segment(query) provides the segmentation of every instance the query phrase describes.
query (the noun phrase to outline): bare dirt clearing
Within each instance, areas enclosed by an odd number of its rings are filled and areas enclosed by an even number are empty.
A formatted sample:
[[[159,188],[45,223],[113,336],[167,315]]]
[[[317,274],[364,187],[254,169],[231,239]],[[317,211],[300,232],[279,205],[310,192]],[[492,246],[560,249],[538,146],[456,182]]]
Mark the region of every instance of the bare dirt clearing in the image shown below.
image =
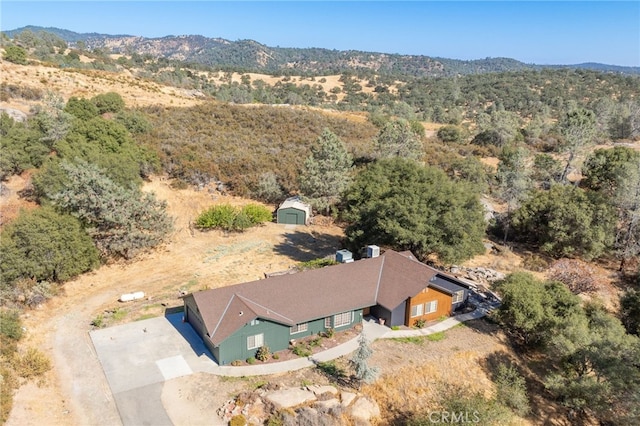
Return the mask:
[[[20,197],[20,191],[25,188],[30,180],[30,172],[26,172],[20,175],[14,175],[9,177],[6,182],[2,182],[0,188],[0,227],[11,221],[17,217],[21,209],[29,210],[36,207],[36,203],[24,199]]]
[[[90,98],[96,95],[108,92],[116,92],[120,94],[128,107],[140,107],[153,105],[192,106],[203,101],[194,97],[191,91],[163,85],[122,73],[113,73],[102,71],[67,69],[37,65],[20,66],[6,61],[0,61],[0,71],[3,83],[40,90],[44,93],[52,92],[62,96],[65,100],[73,96]],[[27,113],[36,102],[19,99],[12,99],[8,102],[2,102],[3,106],[14,108]]]
[[[249,201],[239,198],[214,195],[204,191],[170,189],[169,181],[157,178],[146,184],[144,189],[154,191],[160,199],[168,201],[168,212],[176,218],[174,232],[169,242],[163,247],[133,262],[108,265],[64,285],[64,294],[27,313],[23,322],[27,332],[21,347],[38,347],[52,358],[54,369],[48,374],[45,386],[28,385],[19,389],[15,397],[13,409],[7,425],[53,424],[112,424],[119,421],[105,380],[88,337],[92,320],[101,313],[120,308],[125,314],[121,320],[134,320],[142,312],[160,315],[165,308],[161,303],[171,306],[181,305],[179,297],[181,291],[196,291],[261,278],[264,273],[286,269],[301,260],[307,260],[332,253],[339,245],[342,231],[339,227],[331,225],[292,228],[270,223],[243,233],[226,235],[217,231],[204,233],[191,229],[189,223],[204,209],[215,203],[243,204]],[[126,305],[116,302],[120,294],[143,290],[148,299]],[[86,393],[102,392],[98,402]]]

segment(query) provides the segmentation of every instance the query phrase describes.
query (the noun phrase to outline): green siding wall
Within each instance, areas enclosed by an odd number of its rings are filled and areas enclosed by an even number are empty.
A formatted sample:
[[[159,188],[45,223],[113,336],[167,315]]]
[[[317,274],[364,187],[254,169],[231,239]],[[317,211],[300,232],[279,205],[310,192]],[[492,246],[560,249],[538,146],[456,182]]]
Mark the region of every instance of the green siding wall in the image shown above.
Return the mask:
[[[277,223],[289,224],[293,224],[306,225],[306,220],[305,213],[304,211],[292,208],[285,208],[277,210]]]
[[[290,327],[284,325],[261,319],[259,324],[253,325],[247,324],[241,328],[219,345],[219,347],[213,348],[212,353],[220,365],[227,365],[236,360],[244,360],[255,356],[257,349],[247,350],[247,337],[262,333],[264,336],[264,344],[273,352],[281,351],[288,348],[290,340],[298,340],[308,336],[315,335],[326,330],[324,326],[324,318],[307,322],[308,330],[298,333],[290,334]],[[362,309],[352,311],[352,323],[334,329],[337,331],[342,331],[350,328],[362,321]]]

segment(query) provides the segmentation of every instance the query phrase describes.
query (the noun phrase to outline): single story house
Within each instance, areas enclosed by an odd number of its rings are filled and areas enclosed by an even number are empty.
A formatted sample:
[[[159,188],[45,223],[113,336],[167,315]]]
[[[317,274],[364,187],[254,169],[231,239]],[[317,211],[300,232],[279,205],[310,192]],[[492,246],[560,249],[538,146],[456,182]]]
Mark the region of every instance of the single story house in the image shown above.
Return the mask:
[[[279,207],[276,215],[277,219],[277,223],[286,224],[303,225],[307,225],[310,220],[312,211],[310,205],[305,203],[298,197],[290,197],[283,202]]]
[[[361,322],[364,315],[374,315],[390,326],[399,325],[413,326],[419,318],[428,321],[449,315],[468,298],[468,290],[459,281],[416,260],[410,252],[397,253],[391,249],[379,256],[317,269],[193,293],[184,297],[185,318],[195,329],[220,365],[254,356],[258,348],[266,344],[272,352],[289,348],[289,341],[332,329],[336,331],[346,330]]]

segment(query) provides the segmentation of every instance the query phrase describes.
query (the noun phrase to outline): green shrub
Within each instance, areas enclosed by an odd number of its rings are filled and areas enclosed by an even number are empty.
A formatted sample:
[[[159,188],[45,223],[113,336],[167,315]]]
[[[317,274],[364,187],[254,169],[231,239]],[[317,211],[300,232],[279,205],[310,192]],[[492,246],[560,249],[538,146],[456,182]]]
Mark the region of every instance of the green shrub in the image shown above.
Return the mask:
[[[498,402],[512,409],[518,415],[522,417],[527,415],[530,409],[525,380],[513,365],[500,364],[497,370],[495,380],[497,387],[497,393],[496,398]]]
[[[45,207],[22,213],[17,219],[5,227],[1,234],[0,245],[0,281],[8,287],[13,287],[19,280],[28,279],[34,283],[47,280],[59,282],[65,281],[94,268],[99,264],[98,253],[79,220],[66,214],[60,214],[49,207]]]
[[[99,114],[103,114],[107,112],[117,113],[123,110],[125,106],[124,100],[122,98],[118,93],[112,92],[101,94],[96,96],[91,99],[91,101],[97,108]]]
[[[261,224],[262,223],[272,221],[273,217],[271,210],[264,206],[257,204],[248,204],[243,206],[241,212],[245,214],[250,220],[253,225]]]
[[[320,346],[322,341],[322,337],[318,336],[309,341],[308,345],[311,347],[316,347]]]
[[[280,357],[278,353],[274,353],[272,356],[273,359],[275,360],[279,360]]]
[[[84,121],[88,121],[98,116],[99,115],[98,108],[90,101],[84,98],[72,97],[68,101],[64,108],[64,112],[72,115],[75,117]]]
[[[91,323],[91,325],[97,328],[101,328],[105,326],[104,318],[102,314],[100,314],[96,316]]]
[[[420,318],[414,322],[414,328],[418,328],[419,329],[423,328],[426,324],[426,320],[422,318]]]
[[[196,226],[201,229],[209,229],[216,228],[228,231],[241,231],[261,223],[272,220],[272,215],[270,210],[263,206],[256,204],[249,204],[241,208],[234,207],[229,204],[224,204],[213,206],[200,214],[196,220]]]
[[[311,349],[305,344],[303,343],[298,343],[292,348],[292,352],[297,356],[302,357],[309,357],[312,353]]]
[[[2,58],[7,61],[21,65],[27,65],[28,63],[27,57],[27,53],[25,49],[21,47],[13,45],[5,46],[5,52]]]
[[[20,340],[23,334],[22,326],[18,310],[0,310],[0,334],[5,337],[14,341]]]
[[[462,130],[460,127],[453,125],[447,125],[440,128],[437,132],[437,137],[442,141],[446,143],[462,143],[464,140],[464,135]]]
[[[271,354],[268,346],[262,346],[257,350],[255,358],[260,361],[264,362],[268,360]]]
[[[246,362],[251,365],[255,364],[256,362],[256,358],[254,357],[251,357],[247,358]]]
[[[223,204],[212,207],[200,214],[200,215],[196,220],[196,225],[198,228],[205,229],[219,228],[225,230],[233,230],[235,217],[237,214],[237,210],[229,204]]]
[[[119,111],[115,118],[116,121],[121,124],[134,135],[147,133],[152,130],[152,126],[145,114],[139,111]]]
[[[233,222],[233,231],[243,231],[253,226],[254,225],[248,215],[242,211],[238,211],[235,216]]]

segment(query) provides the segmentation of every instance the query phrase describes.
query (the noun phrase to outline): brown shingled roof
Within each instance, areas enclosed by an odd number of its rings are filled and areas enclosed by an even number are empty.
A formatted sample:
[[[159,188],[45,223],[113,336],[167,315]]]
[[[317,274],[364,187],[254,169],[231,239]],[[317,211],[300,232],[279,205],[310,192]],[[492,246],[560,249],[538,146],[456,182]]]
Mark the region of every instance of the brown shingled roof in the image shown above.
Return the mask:
[[[388,249],[382,256],[293,274],[277,276],[231,286],[197,292],[193,294],[207,331],[214,345],[219,344],[241,327],[255,318],[262,318],[290,326],[348,311],[380,304],[388,309],[393,309],[408,298],[414,296],[427,286],[438,271],[406,255]]]

